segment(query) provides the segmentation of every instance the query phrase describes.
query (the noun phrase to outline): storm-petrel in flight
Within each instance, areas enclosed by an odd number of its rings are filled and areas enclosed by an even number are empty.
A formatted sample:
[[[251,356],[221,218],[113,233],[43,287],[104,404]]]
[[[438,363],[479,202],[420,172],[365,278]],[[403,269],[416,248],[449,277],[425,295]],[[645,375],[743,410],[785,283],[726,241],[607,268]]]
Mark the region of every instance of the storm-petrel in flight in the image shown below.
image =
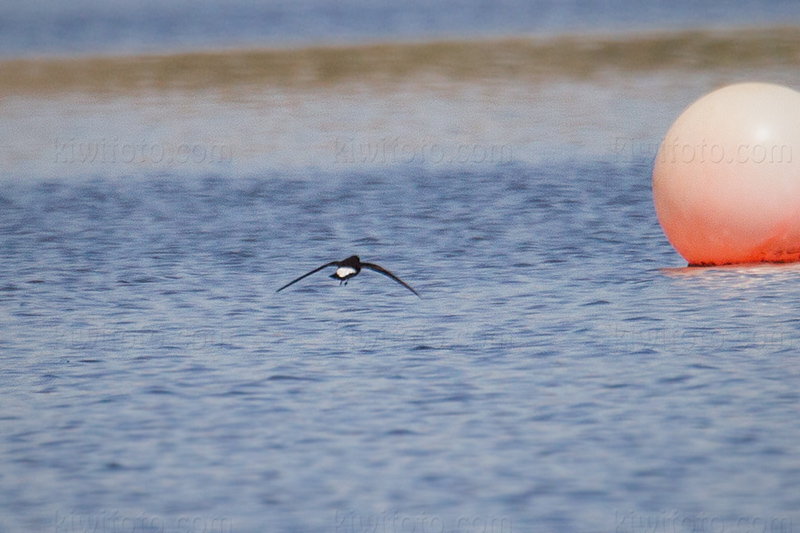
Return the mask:
[[[419,297],[421,296],[411,287],[391,272],[377,264],[361,262],[359,256],[355,255],[341,261],[333,261],[325,264],[301,276],[276,290],[277,293],[306,277],[328,267],[333,266],[338,267],[335,273],[329,277],[339,280],[342,283],[346,284],[349,279],[355,276],[364,268],[369,269],[389,277],[405,287]]]

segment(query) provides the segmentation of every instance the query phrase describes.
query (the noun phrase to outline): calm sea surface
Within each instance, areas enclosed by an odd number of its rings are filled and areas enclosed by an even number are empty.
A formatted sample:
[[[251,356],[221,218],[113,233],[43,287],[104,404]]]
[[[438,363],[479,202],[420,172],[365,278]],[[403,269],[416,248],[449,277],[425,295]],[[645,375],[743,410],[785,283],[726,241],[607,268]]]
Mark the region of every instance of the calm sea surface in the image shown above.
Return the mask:
[[[35,532],[649,532],[787,532],[800,530],[800,265],[687,268],[660,231],[651,199],[652,160],[668,127],[686,105],[719,85],[753,79],[800,87],[800,37],[793,27],[597,36],[585,35],[293,49],[205,51],[178,55],[131,55],[151,40],[157,49],[196,48],[191,36],[215,19],[227,32],[205,34],[204,47],[272,41],[288,44],[304,4],[320,40],[337,40],[339,30],[310,3],[273,3],[285,22],[258,27],[259,11],[212,16],[204,3],[179,31],[158,30],[153,21],[85,2],[82,17],[32,16],[39,3],[0,6],[0,23],[27,21],[47,28],[12,46],[7,27],[0,28],[4,55],[126,50],[121,57],[3,60],[0,72],[0,533]],[[493,9],[472,6],[450,27],[442,7],[428,29],[473,35],[526,31],[527,10],[510,27],[503,17],[520,6],[506,2]],[[275,289],[317,266],[355,254],[389,268],[420,292],[421,299],[384,276],[366,270],[343,287],[320,272],[277,294]],[[427,27],[380,1],[373,7],[344,1],[340,19],[359,24],[355,39],[371,40],[365,21],[394,21],[389,37],[424,36]],[[619,28],[576,1],[538,6],[554,16],[535,30]],[[794,21],[792,2],[742,2],[742,14],[720,22]],[[699,4],[700,24],[680,2],[667,18],[680,27],[708,26],[719,9]],[[657,4],[644,2],[632,9],[611,5],[608,20],[644,22]],[[137,21],[128,42],[118,30],[97,41],[109,12]],[[479,25],[481,8],[496,15]]]

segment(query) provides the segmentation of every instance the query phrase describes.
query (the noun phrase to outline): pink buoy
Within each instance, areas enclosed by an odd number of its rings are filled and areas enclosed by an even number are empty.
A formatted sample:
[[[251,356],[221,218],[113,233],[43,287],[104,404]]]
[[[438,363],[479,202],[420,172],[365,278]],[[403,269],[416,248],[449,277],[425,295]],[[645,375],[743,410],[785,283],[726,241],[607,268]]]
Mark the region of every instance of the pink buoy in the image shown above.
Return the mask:
[[[680,115],[667,133],[656,158],[653,173],[653,196],[658,219],[670,243],[690,265],[715,265],[756,262],[787,262],[800,260],[800,93],[782,86],[762,83],[742,83],[719,89],[697,100]]]

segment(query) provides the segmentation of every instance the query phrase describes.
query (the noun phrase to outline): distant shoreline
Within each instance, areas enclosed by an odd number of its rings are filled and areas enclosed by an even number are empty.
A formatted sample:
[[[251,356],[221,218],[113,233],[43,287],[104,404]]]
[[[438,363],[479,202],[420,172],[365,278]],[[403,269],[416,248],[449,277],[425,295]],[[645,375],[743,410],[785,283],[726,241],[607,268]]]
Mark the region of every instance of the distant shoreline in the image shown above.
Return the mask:
[[[410,81],[446,79],[451,81],[585,79],[611,72],[628,73],[678,70],[682,72],[771,67],[800,67],[800,27],[768,27],[613,34],[592,34],[465,40],[363,44],[280,49],[230,49],[164,54],[11,59],[0,60],[0,96],[35,94],[70,93],[128,94],[144,91],[176,90],[181,91],[220,90],[253,85],[261,87],[310,88],[354,84],[403,84]]]

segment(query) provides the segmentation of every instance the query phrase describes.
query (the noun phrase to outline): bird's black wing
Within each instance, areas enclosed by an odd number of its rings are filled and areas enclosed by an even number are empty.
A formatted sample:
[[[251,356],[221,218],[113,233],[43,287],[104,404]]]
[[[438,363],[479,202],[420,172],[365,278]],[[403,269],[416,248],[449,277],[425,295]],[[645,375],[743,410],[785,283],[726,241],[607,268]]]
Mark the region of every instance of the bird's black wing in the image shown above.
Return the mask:
[[[382,267],[376,264],[361,262],[362,268],[367,268],[387,276],[394,280],[408,289],[416,295],[421,298],[421,296],[410,286],[395,275],[389,271]]]
[[[341,262],[337,261],[332,261],[321,266],[301,276],[287,284],[276,290],[276,292],[280,292],[282,290],[303,279],[325,268],[332,266],[339,266]]]

